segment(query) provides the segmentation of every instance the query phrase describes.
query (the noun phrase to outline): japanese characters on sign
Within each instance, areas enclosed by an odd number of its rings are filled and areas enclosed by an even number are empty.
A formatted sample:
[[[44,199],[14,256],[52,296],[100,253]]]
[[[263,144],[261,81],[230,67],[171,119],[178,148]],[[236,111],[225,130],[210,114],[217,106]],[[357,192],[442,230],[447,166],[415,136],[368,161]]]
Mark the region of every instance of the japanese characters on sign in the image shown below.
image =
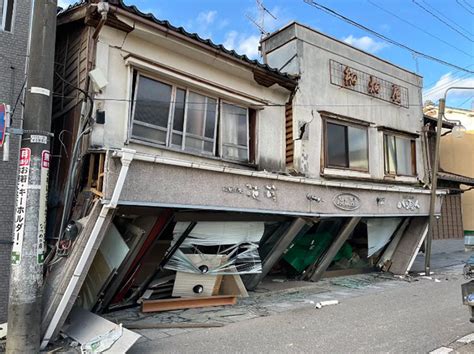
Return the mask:
[[[370,79],[368,85],[368,92],[369,94],[378,95],[380,91],[380,84],[377,79],[373,76],[370,76]]]
[[[361,201],[359,197],[351,193],[342,193],[337,195],[333,198],[333,202],[336,207],[343,210],[350,211],[357,210],[361,205]]]
[[[388,81],[341,63],[331,60],[330,61],[330,79],[332,84],[376,98],[407,108],[409,107],[408,98],[408,90],[407,88]]]
[[[37,258],[38,263],[41,264],[44,262],[45,254],[45,239],[46,227],[47,205],[48,181],[49,168],[50,162],[50,152],[46,150],[42,150],[41,169],[41,179],[40,200],[39,221],[38,225]]]
[[[4,104],[0,104],[0,147],[3,146],[4,140],[5,140],[6,128],[6,121],[7,117],[6,110],[6,105]]]
[[[357,74],[351,71],[350,67],[346,66],[346,67],[344,70],[344,86],[349,87],[355,86],[357,82]]]
[[[249,184],[246,184],[245,187],[233,186],[224,186],[222,189],[223,192],[228,193],[237,194],[241,194],[258,201],[261,201],[261,197],[275,201],[277,200],[277,193],[276,195],[277,188],[273,185],[264,185],[262,189],[258,186]],[[263,193],[260,191],[263,190]]]
[[[20,156],[18,176],[17,192],[16,199],[14,236],[12,251],[12,265],[16,265],[20,263],[21,257],[23,237],[24,235],[25,222],[28,180],[29,176],[31,155],[31,150],[28,148],[22,148],[20,151]]]
[[[392,84],[392,88],[391,101],[397,104],[400,104],[401,102],[401,93],[400,88],[398,85]]]
[[[413,197],[406,197],[397,203],[397,208],[400,209],[405,209],[409,211],[415,211],[418,209],[420,209],[420,204],[418,200]]]

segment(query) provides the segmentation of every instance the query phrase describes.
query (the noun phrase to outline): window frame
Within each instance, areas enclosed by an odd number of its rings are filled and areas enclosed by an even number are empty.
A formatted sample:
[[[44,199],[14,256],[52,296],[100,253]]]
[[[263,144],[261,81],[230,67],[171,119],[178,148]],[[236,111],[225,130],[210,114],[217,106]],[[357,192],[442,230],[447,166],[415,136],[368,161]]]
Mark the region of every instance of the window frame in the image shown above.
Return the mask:
[[[384,168],[384,176],[389,177],[417,177],[416,144],[416,137],[407,134],[397,133],[390,131],[385,130],[383,133],[383,146]],[[411,166],[412,174],[403,174],[398,172],[397,146],[397,138],[406,140],[410,141],[410,152]],[[387,137],[394,137],[395,165],[395,173],[390,173],[390,166],[386,166],[388,162],[389,164],[388,153]]]
[[[2,12],[1,14],[0,31],[9,33],[13,33],[13,31],[15,23],[15,17],[17,0],[0,0],[1,1],[3,2]],[[5,21],[7,17],[7,10],[8,6],[6,6],[10,1],[12,2],[11,17],[10,25],[10,29],[5,29]]]
[[[250,119],[249,108],[220,98],[219,111],[219,156],[223,159],[231,161],[244,161],[242,160],[229,158],[227,157],[223,157],[223,148],[224,146],[222,137],[223,105],[226,104],[242,108],[246,110],[246,120],[247,126],[246,133],[246,138],[247,144],[246,149],[247,153],[245,162],[250,162]],[[243,147],[241,145],[235,144],[226,144],[238,149]]]
[[[208,94],[198,90],[186,88],[185,104],[184,111],[183,123],[182,142],[182,146],[181,151],[186,151],[193,152],[207,156],[216,156],[216,151],[219,138],[218,139],[217,132],[217,128],[219,117],[219,98]],[[203,133],[202,137],[191,133],[186,133],[187,124],[188,108],[188,97],[190,92],[200,95],[205,97],[206,105],[206,109],[204,114]],[[207,116],[208,102],[208,98],[214,99],[216,102],[216,109],[214,127],[214,139],[208,138],[205,135],[206,124]],[[206,141],[213,140],[214,144],[212,153],[207,152],[204,150],[198,151],[191,149],[186,150],[185,140],[188,134],[191,138],[200,139],[205,142]],[[172,123],[174,123],[174,108],[176,101],[174,99],[173,108],[173,112]],[[171,144],[166,146],[172,148],[174,147]]]
[[[132,106],[130,110],[128,141],[135,143],[142,144],[198,156],[247,165],[251,164],[250,157],[250,107],[226,100],[207,92],[162,78],[137,68],[132,68],[131,73],[132,77],[136,75],[135,82],[131,84],[132,90]],[[167,85],[171,86],[171,93],[167,124],[166,128],[152,124],[146,123],[135,119],[135,115],[137,104],[137,97],[140,77],[144,77],[158,82]],[[223,157],[222,126],[223,113],[222,112],[224,103],[245,109],[247,126],[246,129],[246,139],[247,143],[245,160],[235,159]],[[190,93],[194,93],[205,97],[206,109],[204,113],[203,132],[203,136],[198,136],[192,133],[186,133],[188,114],[188,98]],[[157,129],[166,133],[166,140],[163,144],[157,140],[153,140],[133,134],[133,126],[138,123],[141,126]],[[174,129],[174,125],[177,91],[179,90],[185,91],[183,124],[183,132]],[[216,101],[216,105],[214,126],[214,138],[209,138],[205,136],[206,123],[207,119],[208,99],[212,99]],[[186,149],[186,137],[203,140],[203,148],[199,151],[196,149]],[[173,134],[181,135],[181,144],[179,145],[172,143]],[[213,142],[213,151],[211,152],[204,150],[204,142]],[[244,148],[244,146],[239,145],[235,145],[236,148]]]
[[[323,116],[323,131],[324,137],[323,141],[324,159],[324,168],[337,169],[341,170],[354,171],[366,173],[369,173],[370,169],[369,137],[368,130],[369,123],[365,124],[360,123],[356,123],[345,119],[336,119],[331,117],[327,117]],[[328,149],[329,145],[328,132],[328,123],[331,124],[343,126],[345,129],[345,137],[346,149],[345,153],[348,167],[333,165],[329,163]],[[349,152],[349,135],[347,130],[348,126],[364,130],[366,134],[367,168],[360,168],[350,167]]]

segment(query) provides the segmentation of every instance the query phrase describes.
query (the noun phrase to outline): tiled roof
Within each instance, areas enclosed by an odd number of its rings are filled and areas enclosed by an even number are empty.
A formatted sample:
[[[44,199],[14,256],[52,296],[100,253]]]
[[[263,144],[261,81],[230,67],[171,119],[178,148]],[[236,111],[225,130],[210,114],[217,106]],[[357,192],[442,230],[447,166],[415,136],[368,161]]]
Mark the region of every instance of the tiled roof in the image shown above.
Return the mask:
[[[175,27],[170,22],[156,18],[152,13],[145,13],[141,11],[134,5],[127,5],[121,0],[108,0],[109,4],[115,6],[140,17],[148,20],[166,28],[167,30],[172,31],[185,36],[209,47],[231,56],[236,59],[250,65],[265,71],[270,74],[277,76],[284,80],[288,83],[287,88],[296,87],[297,81],[297,77],[282,72],[277,69],[273,68],[254,59],[251,59],[245,55],[239,54],[234,50],[230,50],[226,48],[221,44],[216,44],[210,39],[201,38],[197,33],[192,33],[187,31],[182,27]],[[58,13],[61,15],[87,4],[95,1],[81,0]]]

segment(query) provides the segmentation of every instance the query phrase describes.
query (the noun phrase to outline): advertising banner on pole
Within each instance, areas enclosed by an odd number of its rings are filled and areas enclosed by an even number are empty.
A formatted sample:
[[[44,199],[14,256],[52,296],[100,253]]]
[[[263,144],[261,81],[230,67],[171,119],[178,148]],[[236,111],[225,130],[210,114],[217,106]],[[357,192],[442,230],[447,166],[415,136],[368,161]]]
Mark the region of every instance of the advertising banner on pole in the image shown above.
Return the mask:
[[[0,104],[0,147],[3,146],[4,140],[5,140],[7,121],[6,123],[7,118],[6,105],[1,103]]]
[[[15,218],[14,241],[12,249],[12,265],[18,265],[21,260],[23,239],[25,228],[26,205],[27,197],[29,175],[30,171],[31,151],[29,148],[22,148],[20,151],[19,170],[18,174],[17,195],[15,214]]]

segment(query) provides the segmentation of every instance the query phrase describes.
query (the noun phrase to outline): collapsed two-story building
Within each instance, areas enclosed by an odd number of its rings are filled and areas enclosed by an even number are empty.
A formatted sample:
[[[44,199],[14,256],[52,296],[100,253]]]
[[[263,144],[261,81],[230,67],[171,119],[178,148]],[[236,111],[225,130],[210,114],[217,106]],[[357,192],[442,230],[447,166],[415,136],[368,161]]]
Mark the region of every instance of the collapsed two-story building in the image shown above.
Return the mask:
[[[51,171],[50,238],[60,238],[47,280],[43,324],[45,343],[56,334],[74,303],[99,313],[137,304],[147,290],[158,298],[215,295],[219,275],[237,275],[246,289],[253,289],[269,274],[316,281],[326,275],[381,268],[399,274],[407,273],[427,233],[430,196],[425,174],[425,149],[419,136],[422,128],[421,77],[295,22],[262,40],[264,64],[241,55],[115,0],[108,3],[82,2],[58,14],[54,128],[56,138],[52,155],[60,157]],[[439,213],[442,190],[436,200]]]

